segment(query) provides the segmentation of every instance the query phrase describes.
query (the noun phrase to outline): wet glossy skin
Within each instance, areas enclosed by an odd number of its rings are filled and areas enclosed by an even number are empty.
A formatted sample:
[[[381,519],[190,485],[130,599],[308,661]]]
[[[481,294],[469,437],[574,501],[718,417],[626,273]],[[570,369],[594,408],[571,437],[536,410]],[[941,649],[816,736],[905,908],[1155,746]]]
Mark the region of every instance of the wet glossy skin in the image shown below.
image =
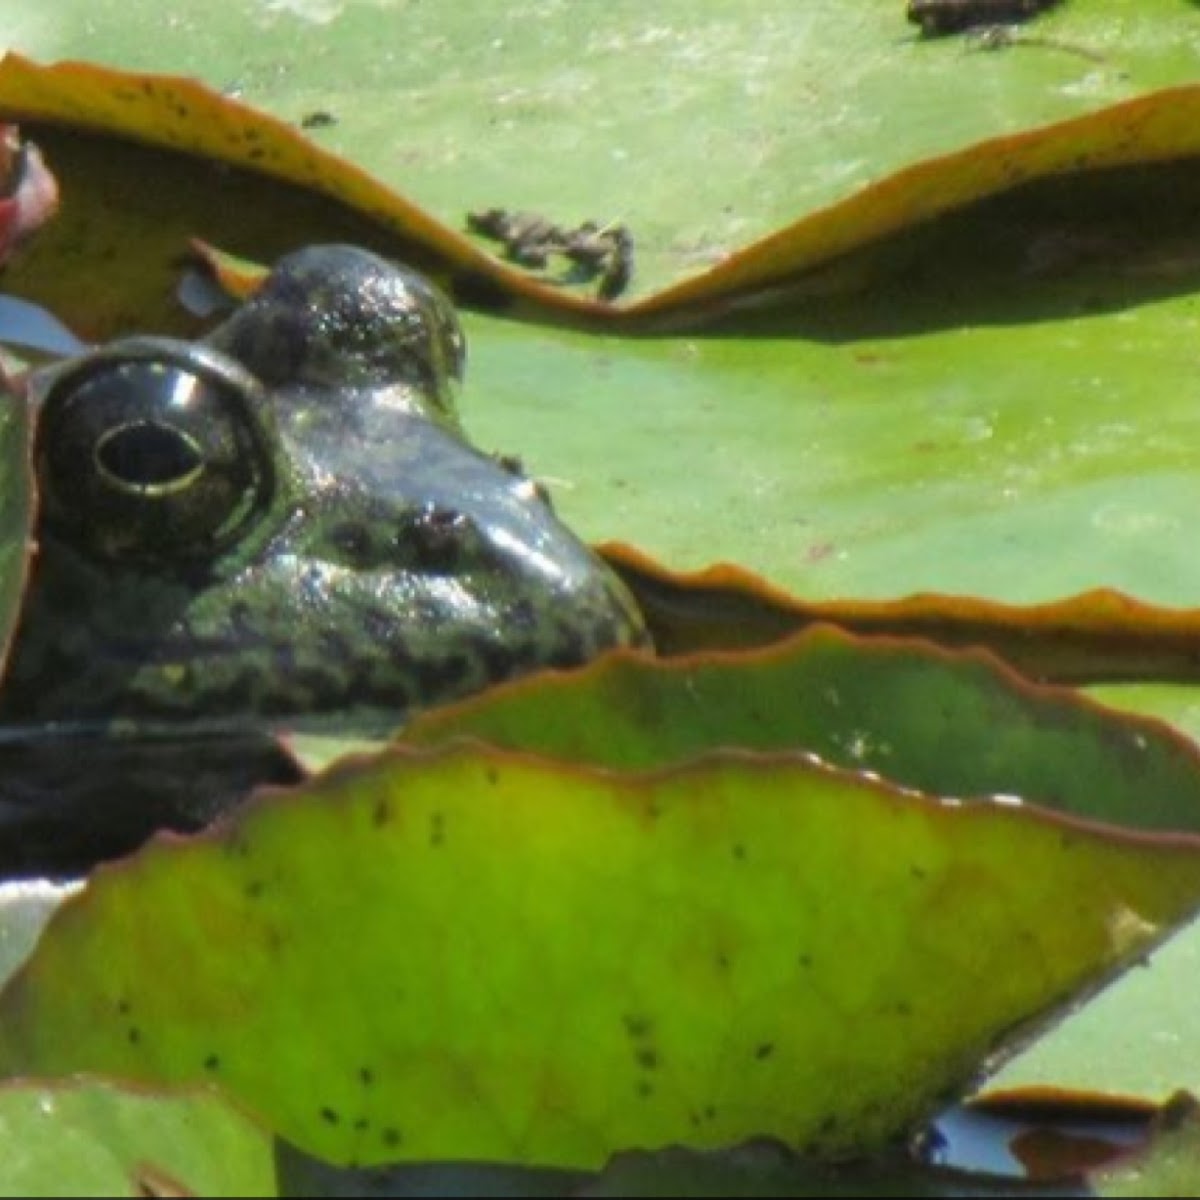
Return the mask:
[[[69,367],[43,389],[35,454],[43,507],[33,583],[20,624],[1,715],[7,720],[169,719],[317,713],[397,715],[542,666],[577,664],[614,645],[645,642],[644,628],[632,599],[611,572],[556,519],[537,488],[510,467],[472,448],[462,436],[453,399],[464,361],[461,333],[448,303],[418,276],[350,247],[314,247],[279,263],[265,287],[197,347],[168,342],[128,343]]]

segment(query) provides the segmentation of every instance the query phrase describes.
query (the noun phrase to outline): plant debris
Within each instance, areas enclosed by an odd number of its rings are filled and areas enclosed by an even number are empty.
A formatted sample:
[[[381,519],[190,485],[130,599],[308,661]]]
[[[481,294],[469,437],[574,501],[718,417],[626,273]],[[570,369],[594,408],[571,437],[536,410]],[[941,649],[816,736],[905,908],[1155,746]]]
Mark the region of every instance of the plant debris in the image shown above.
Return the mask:
[[[303,115],[299,123],[301,128],[307,130],[327,128],[336,124],[338,119],[336,115],[326,110],[314,110]]]
[[[545,270],[554,256],[567,260],[574,270],[561,283],[597,280],[597,296],[605,301],[615,299],[627,289],[633,273],[633,238],[623,224],[586,221],[573,228],[563,228],[538,213],[493,208],[467,214],[466,226],[471,233],[500,242],[507,260],[532,270]]]
[[[1061,0],[909,0],[907,15],[909,21],[920,26],[923,34],[928,37],[949,35],[985,26],[1009,24],[1029,20],[1058,4]]]

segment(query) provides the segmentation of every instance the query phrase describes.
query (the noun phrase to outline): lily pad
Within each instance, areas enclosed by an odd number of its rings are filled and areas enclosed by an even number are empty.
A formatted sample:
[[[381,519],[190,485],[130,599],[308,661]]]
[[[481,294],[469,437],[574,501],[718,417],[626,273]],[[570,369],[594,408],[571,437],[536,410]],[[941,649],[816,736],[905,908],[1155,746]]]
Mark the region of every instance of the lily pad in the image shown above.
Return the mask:
[[[1160,722],[1122,715],[1087,702],[1066,690],[1031,685],[982,654],[949,654],[917,641],[854,638],[829,627],[818,627],[786,643],[753,654],[691,656],[664,662],[632,653],[614,653],[580,670],[536,675],[416,717],[401,736],[409,744],[432,746],[460,736],[564,760],[620,769],[639,769],[678,763],[722,746],[771,751],[803,749],[847,770],[865,770],[930,794],[968,798],[1002,795],[1088,818],[1145,830],[1200,830],[1200,752]]]
[[[0,1134],[5,1148],[0,1188],[7,1196],[124,1195],[161,1196],[276,1196],[271,1141],[262,1131],[215,1097],[141,1094],[101,1085],[60,1083],[53,1086],[10,1083],[0,1088]]]
[[[806,601],[733,564],[723,564],[690,574],[672,572],[626,544],[608,543],[598,549],[625,580],[643,610],[659,654],[676,655],[710,649],[729,650],[768,645],[815,624],[828,623],[860,634],[922,637],[944,647],[984,647],[1028,677],[1043,681],[1077,684],[1129,680],[1193,681],[1200,672],[1200,608],[1167,609],[1107,588],[1039,605],[1011,605],[971,596],[920,594],[896,600],[851,600]]]
[[[1192,839],[1123,839],[1013,806],[957,807],[795,758],[724,758],[659,774],[615,776],[481,748],[422,758],[401,755],[331,775],[311,789],[258,804],[220,832],[185,843],[163,844],[95,877],[84,896],[66,903],[0,1001],[0,1060],[6,1073],[96,1072],[152,1083],[216,1082],[298,1146],[338,1162],[467,1159],[594,1167],[621,1147],[679,1142],[711,1147],[769,1134],[823,1157],[892,1140],[967,1081],[1002,1034],[1136,955],[1200,902],[1200,859]],[[190,962],[186,989],[169,966]]]
[[[498,263],[455,231],[278,120],[184,78],[124,73],[79,62],[43,69],[12,53],[0,68],[0,114],[45,143],[68,199],[60,224],[11,270],[8,286],[95,332],[167,319],[169,294],[163,278],[191,234],[267,260],[305,241],[356,237],[435,273],[465,302],[594,325],[643,328],[667,321],[677,329],[743,305],[780,307],[841,291],[863,292],[880,267],[895,272],[892,238],[950,212],[1056,175],[1097,176],[1106,170],[1194,160],[1200,151],[1196,133],[1200,91],[1179,86],[1045,127],[976,145],[904,170],[808,217],[797,215],[776,232],[722,256],[715,266],[621,308],[578,298]],[[86,308],[60,280],[63,269],[106,263],[107,301],[89,297]],[[152,173],[160,184],[149,198],[138,193],[135,183]],[[233,212],[258,214],[250,222],[228,219]],[[1024,229],[1025,242],[1035,244],[1039,236]],[[223,169],[203,170],[202,159]]]

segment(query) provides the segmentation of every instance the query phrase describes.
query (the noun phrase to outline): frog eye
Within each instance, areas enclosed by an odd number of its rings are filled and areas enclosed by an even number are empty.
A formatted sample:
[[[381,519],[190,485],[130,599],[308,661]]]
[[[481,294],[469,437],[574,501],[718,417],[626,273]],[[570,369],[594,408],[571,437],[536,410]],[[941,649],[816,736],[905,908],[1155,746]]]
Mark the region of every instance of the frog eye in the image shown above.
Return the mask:
[[[271,500],[275,484],[268,419],[261,385],[244,367],[208,347],[166,339],[140,338],[114,343],[65,367],[47,386],[39,414],[36,459],[41,500],[49,526],[83,550],[103,558],[178,561],[208,558],[238,539]]]

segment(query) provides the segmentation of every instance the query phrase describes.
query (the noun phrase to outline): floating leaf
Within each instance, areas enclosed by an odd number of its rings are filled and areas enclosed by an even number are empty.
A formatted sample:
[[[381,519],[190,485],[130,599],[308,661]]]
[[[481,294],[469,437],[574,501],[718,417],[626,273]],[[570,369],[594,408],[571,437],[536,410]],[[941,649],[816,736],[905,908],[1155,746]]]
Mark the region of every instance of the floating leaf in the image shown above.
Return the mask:
[[[984,655],[946,653],[919,641],[854,638],[830,627],[816,627],[796,639],[753,654],[690,656],[661,663],[629,652],[609,655],[577,671],[538,674],[417,717],[401,735],[409,744],[432,745],[461,736],[570,761],[622,769],[667,766],[728,745],[764,751],[805,750],[846,769],[868,770],[930,794],[968,798],[1003,794],[1088,818],[1144,829],[1200,830],[1200,752],[1160,722],[1117,714],[1082,700],[1070,691],[1029,685]]]
[[[882,273],[896,274],[896,248],[903,261],[911,257],[903,243],[891,244],[888,239],[934,219],[1022,187],[1068,175],[1084,185],[1073,190],[1081,225],[1097,218],[1086,201],[1087,194],[1104,195],[1105,171],[1188,160],[1185,170],[1194,179],[1200,168],[1200,86],[1168,89],[1047,126],[986,141],[907,168],[736,253],[707,272],[666,289],[630,307],[641,316],[662,315],[677,321],[680,314],[748,301],[758,307],[815,297],[826,303],[829,293],[867,291]],[[1059,191],[1058,220],[1073,206],[1054,185],[1036,195],[1050,199]],[[1023,230],[1026,246],[1037,240],[1036,227]],[[1108,219],[1120,221],[1120,209],[1113,206]],[[770,296],[769,289],[783,289],[783,295]],[[865,249],[867,253],[857,261],[851,256]],[[893,251],[880,253],[878,247],[891,245]],[[833,274],[818,273],[832,266]]]
[[[1020,606],[967,596],[920,594],[896,600],[855,600],[805,601],[732,564],[723,564],[690,574],[674,573],[633,548],[618,542],[597,547],[630,587],[647,618],[658,652],[668,656],[708,649],[738,649],[768,645],[812,625],[826,622],[856,633],[922,637],[945,647],[984,647],[1032,679],[1074,684],[1136,680],[1194,681],[1200,679],[1200,609],[1167,609],[1106,588],[1044,604]]]
[[[1125,836],[1018,805],[946,803],[798,755],[724,754],[653,774],[602,772],[479,746],[428,757],[399,754],[328,775],[309,788],[252,806],[224,829],[185,844],[163,844],[95,877],[85,896],[61,909],[35,955],[0,1000],[4,1069],[40,1073],[85,1070],[162,1083],[217,1081],[302,1148],[342,1162],[469,1159],[590,1167],[627,1145],[720,1145],[773,1134],[817,1157],[873,1147],[901,1134],[967,1081],[1004,1034],[1139,954],[1200,903],[1200,841],[1177,837]],[[954,664],[909,648],[881,655],[827,634],[808,639],[839,689],[875,664],[894,684],[847,693],[844,732],[849,738],[872,700],[918,732],[914,763],[933,746],[969,774],[981,730],[1012,754],[1042,757],[1036,724],[1052,713],[1067,735],[1041,782],[1075,792],[1053,799],[1107,819],[1118,813],[1142,828],[1200,828],[1195,754],[1155,727],[1067,709],[1064,696],[1031,696],[980,659]],[[768,655],[708,690],[711,711],[743,730],[762,722],[761,704],[804,709],[798,676],[771,691]],[[691,708],[664,709],[651,736],[671,745],[669,725],[715,727],[699,685]],[[1022,786],[1036,765],[995,760],[981,777]],[[671,675],[680,695],[698,680],[647,658],[638,668]],[[944,710],[963,704],[965,736],[956,748]],[[186,990],[163,965],[183,956],[192,964]],[[303,1030],[337,1030],[314,1045]]]
[[[443,226],[351,164],[322,150],[292,126],[185,78],[127,72],[80,62],[42,68],[11,52],[0,63],[0,112],[20,117],[25,134],[40,146],[59,180],[63,203],[59,215],[3,276],[6,290],[46,306],[79,332],[98,340],[137,328],[187,332],[197,324],[174,301],[180,261],[194,235],[268,262],[290,249],[314,241],[353,241],[389,252],[451,284],[458,295],[503,308],[520,298],[569,310],[599,307],[536,283],[484,253],[463,236]],[[82,291],[73,280],[102,269],[104,287]]]
[[[29,1196],[185,1194],[209,1196],[276,1196],[270,1138],[259,1128],[214,1096],[176,1096],[135,1092],[102,1085],[61,1083],[53,1085],[9,1084],[0,1088],[0,1129],[5,1139],[0,1188],[5,1196]],[[184,1186],[185,1192],[145,1192],[137,1186],[142,1180]]]
[[[1105,171],[1181,161],[1200,155],[1200,87],[1168,89],[1041,128],[990,140],[907,168],[736,252],[697,275],[621,307],[577,297],[508,267],[354,166],[320,148],[295,128],[185,78],[131,73],[82,63],[40,67],[11,52],[0,66],[0,119],[20,121],[51,157],[66,199],[60,221],[10,272],[5,286],[54,310],[79,329],[98,337],[135,326],[188,327],[180,314],[170,315],[171,278],[180,254],[192,235],[237,254],[267,261],[306,241],[356,240],[394,254],[439,277],[463,302],[601,327],[638,329],[667,322],[675,329],[743,304],[789,307],[814,295],[863,290],[896,266],[889,240],[939,217],[1022,187],[1066,175],[1084,180],[1084,194]],[[61,276],[103,262],[108,296],[82,298]],[[149,175],[157,180],[151,194],[138,186]]]

